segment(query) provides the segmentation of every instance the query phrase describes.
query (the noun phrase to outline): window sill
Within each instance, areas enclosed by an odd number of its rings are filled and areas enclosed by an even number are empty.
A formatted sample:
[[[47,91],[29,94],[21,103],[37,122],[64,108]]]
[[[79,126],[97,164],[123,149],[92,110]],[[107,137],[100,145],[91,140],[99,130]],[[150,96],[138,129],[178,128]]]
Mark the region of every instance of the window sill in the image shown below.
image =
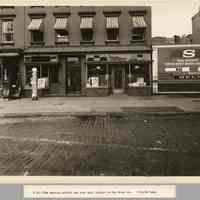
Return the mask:
[[[121,42],[118,40],[106,40],[106,44],[119,44]]]
[[[1,41],[0,44],[3,45],[14,45],[14,41]]]
[[[55,41],[55,44],[58,45],[65,45],[63,44],[68,45],[69,45],[69,41]]]
[[[31,44],[30,42],[31,46],[44,46],[45,42],[31,42]]]
[[[93,87],[86,86],[87,89],[108,89],[108,86],[105,86]]]
[[[83,45],[94,45],[95,42],[93,41],[80,41],[80,44]]]
[[[130,43],[136,43],[141,44],[145,44],[146,41],[144,40],[131,40]]]

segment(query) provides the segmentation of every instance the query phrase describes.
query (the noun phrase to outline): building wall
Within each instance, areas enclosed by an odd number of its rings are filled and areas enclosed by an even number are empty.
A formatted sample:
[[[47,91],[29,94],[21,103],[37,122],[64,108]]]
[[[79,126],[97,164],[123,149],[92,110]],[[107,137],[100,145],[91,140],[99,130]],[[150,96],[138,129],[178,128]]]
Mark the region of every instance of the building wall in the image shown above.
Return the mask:
[[[200,12],[196,14],[192,19],[192,41],[195,45],[195,43],[198,44],[200,43]]]
[[[137,51],[137,46],[146,46],[151,47],[151,7],[136,6],[126,6],[122,7],[114,6],[97,7],[93,6],[57,6],[50,7],[38,6],[16,7],[13,9],[9,8],[0,10],[0,17],[14,16],[14,39],[15,43],[13,45],[9,45],[10,48],[20,48],[22,52],[30,47],[36,47],[31,45],[31,33],[28,29],[28,27],[31,22],[31,18],[42,16],[44,20],[44,45],[39,45],[40,48],[51,47],[56,47],[62,45],[55,43],[55,32],[54,28],[55,20],[55,15],[64,14],[68,16],[69,44],[62,44],[63,47],[68,47],[81,46],[80,14],[94,13],[94,46],[99,47],[113,45],[117,47],[123,46],[127,47],[127,53],[129,53],[128,48],[130,46],[135,46]],[[138,11],[146,12],[145,19],[147,25],[145,42],[137,44],[135,43],[131,43],[132,29],[132,18],[131,13]],[[110,13],[114,12],[119,13],[119,43],[113,44],[106,44],[106,19],[105,12]],[[66,55],[61,54],[59,57],[59,83],[53,85],[48,92],[51,94],[62,95],[66,94]],[[86,75],[85,56],[82,52],[81,63],[81,71],[82,69],[81,77],[82,95],[90,95],[86,87]],[[19,71],[21,74],[23,87],[25,88],[26,74],[26,67],[24,61],[24,56],[23,53],[19,58]],[[97,94],[102,96],[111,91],[98,90]],[[30,95],[30,89],[23,92]],[[77,50],[75,56],[81,56]],[[5,48],[8,46],[2,45],[0,48]],[[46,90],[42,93],[46,94]]]
[[[25,45],[26,47],[30,46],[30,32],[27,28],[31,21],[30,16],[36,14],[45,14],[44,21],[45,26],[44,30],[44,34],[45,46],[55,46],[55,33],[54,28],[55,18],[54,14],[62,13],[66,13],[70,14],[68,19],[69,27],[69,39],[70,41],[69,46],[79,46],[81,41],[80,22],[80,17],[79,13],[87,13],[92,12],[96,13],[94,16],[94,35],[95,45],[105,45],[106,35],[106,30],[105,25],[106,21],[105,17],[104,12],[121,12],[119,19],[119,33],[120,45],[135,45],[130,43],[131,38],[132,22],[131,16],[129,12],[132,11],[146,11],[147,34],[146,35],[146,45],[151,46],[151,11],[150,7],[112,7],[91,7],[87,6],[75,7],[74,6],[70,7],[65,6],[61,7],[35,7],[33,8],[29,7],[25,7]]]

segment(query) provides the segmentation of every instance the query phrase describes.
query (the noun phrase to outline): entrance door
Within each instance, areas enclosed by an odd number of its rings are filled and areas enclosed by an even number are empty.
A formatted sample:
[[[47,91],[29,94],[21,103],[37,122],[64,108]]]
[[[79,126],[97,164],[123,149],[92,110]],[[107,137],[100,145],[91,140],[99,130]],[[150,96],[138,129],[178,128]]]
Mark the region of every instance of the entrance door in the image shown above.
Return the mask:
[[[124,68],[114,68],[113,71],[113,93],[124,93],[125,77],[125,73]]]
[[[80,61],[78,57],[70,57],[70,59],[68,59],[67,66],[66,82],[67,88],[67,93],[70,94],[80,94],[81,92],[81,65]]]

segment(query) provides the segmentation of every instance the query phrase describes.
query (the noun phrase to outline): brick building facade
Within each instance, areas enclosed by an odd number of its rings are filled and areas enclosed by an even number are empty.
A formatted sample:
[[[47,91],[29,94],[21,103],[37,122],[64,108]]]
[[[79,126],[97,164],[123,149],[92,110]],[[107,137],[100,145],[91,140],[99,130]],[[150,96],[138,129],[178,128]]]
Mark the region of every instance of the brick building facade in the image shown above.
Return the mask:
[[[0,53],[1,75],[1,89],[6,83],[12,83],[19,77],[22,84],[22,94],[25,96],[31,96],[31,72],[33,67],[38,68],[38,77],[39,95],[58,96],[72,95],[83,96],[105,96],[114,93],[126,93],[130,95],[151,95],[151,68],[152,64],[151,53],[151,7],[144,6],[116,7],[111,7],[107,6],[103,7],[89,6],[84,7],[68,6],[59,6],[45,7],[41,6],[21,7],[0,7],[1,33]]]

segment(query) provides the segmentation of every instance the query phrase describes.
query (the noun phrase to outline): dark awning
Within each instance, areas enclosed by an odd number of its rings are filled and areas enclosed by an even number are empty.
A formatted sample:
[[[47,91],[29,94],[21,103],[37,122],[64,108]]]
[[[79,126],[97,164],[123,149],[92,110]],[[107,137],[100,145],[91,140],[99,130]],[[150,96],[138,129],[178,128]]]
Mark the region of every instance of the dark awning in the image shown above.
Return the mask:
[[[144,17],[145,16],[133,16],[132,19],[133,27],[136,28],[145,28],[146,27],[146,23]]]
[[[109,29],[118,29],[119,27],[118,17],[107,17],[106,20],[106,28]]]
[[[32,31],[36,30],[40,31],[38,30],[42,31],[43,29],[43,19],[39,18],[40,19],[32,19],[31,22],[28,27],[28,30]]]
[[[54,27],[55,30],[66,30],[67,29],[68,19],[66,18],[56,18],[56,21]]]

